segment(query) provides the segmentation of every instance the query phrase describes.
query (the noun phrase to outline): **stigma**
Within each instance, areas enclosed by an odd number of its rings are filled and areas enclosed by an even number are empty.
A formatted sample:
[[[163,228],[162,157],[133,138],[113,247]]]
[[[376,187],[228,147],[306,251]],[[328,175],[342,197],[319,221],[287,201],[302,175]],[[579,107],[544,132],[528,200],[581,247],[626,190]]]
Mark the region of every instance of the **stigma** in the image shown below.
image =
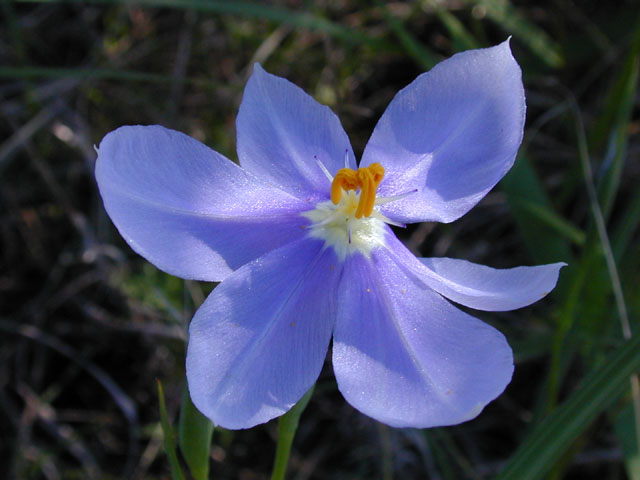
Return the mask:
[[[325,247],[332,247],[341,261],[351,254],[358,252],[369,258],[371,252],[374,248],[385,245],[386,223],[399,226],[404,226],[390,220],[376,209],[376,205],[387,203],[390,199],[376,198],[377,189],[384,176],[385,169],[378,162],[359,169],[357,171],[349,168],[340,169],[333,177],[321,166],[331,184],[330,191],[330,200],[316,204],[314,209],[301,213],[312,222],[305,227],[311,237],[324,240]]]

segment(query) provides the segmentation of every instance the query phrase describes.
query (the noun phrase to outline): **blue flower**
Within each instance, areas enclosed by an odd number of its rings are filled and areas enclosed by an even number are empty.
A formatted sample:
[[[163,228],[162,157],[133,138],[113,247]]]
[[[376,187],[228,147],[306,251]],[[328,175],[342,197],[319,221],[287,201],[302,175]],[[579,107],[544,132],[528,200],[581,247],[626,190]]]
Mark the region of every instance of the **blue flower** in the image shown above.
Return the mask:
[[[347,401],[362,413],[395,427],[429,427],[456,424],[473,418],[508,385],[513,372],[513,355],[502,333],[458,309],[445,299],[479,310],[505,311],[534,303],[555,287],[561,264],[498,270],[452,258],[415,258],[387,226],[429,221],[452,222],[470,210],[510,170],[522,138],[526,107],[520,69],[505,42],[495,47],[460,53],[434,67],[397,94],[378,123],[357,167],[351,145],[336,115],[286,80],[267,73],[257,64],[246,87],[237,119],[237,148],[240,166],[186,135],[158,126],[124,126],[108,134],[100,144],[95,174],[107,212],[130,247],[161,269],[182,278],[221,282],[196,313],[191,325],[186,364],[188,384],[194,404],[217,425],[234,429],[251,427],[286,413],[317,380],[333,336],[332,360],[338,387]]]

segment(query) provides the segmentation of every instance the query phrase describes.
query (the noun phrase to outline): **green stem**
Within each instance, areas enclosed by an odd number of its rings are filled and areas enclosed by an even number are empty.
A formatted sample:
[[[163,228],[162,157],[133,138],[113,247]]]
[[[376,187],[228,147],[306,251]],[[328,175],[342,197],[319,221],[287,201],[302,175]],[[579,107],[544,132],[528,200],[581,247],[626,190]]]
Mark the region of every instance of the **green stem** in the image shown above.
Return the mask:
[[[214,428],[213,423],[200,412],[197,409],[192,403],[186,383],[184,387],[179,423],[179,446],[183,456],[188,466],[194,480],[206,480],[210,478],[209,473],[209,464],[212,436]]]
[[[292,409],[288,412],[279,418],[279,428],[274,466],[272,471],[271,480],[284,480],[288,464],[291,448],[299,422],[300,417],[307,405],[313,393],[315,385],[292,407]]]

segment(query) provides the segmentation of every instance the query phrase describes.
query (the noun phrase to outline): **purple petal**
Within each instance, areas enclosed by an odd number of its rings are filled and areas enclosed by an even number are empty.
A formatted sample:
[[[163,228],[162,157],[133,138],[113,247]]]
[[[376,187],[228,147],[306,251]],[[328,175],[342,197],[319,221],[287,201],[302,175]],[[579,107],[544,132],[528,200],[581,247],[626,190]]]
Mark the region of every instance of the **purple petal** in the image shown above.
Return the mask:
[[[190,393],[196,407],[216,424],[230,429],[249,428],[283,414],[295,404],[317,379],[327,352],[335,316],[335,299],[339,275],[333,250],[323,248],[323,243],[314,239],[304,238],[270,253],[238,269],[216,288],[197,312],[191,324],[186,366]]]
[[[391,255],[411,271],[415,278],[437,292],[455,302],[471,308],[488,311],[505,311],[517,309],[531,304],[544,297],[554,289],[558,280],[560,269],[567,264],[565,262],[529,267],[518,267],[507,269],[496,269],[462,260],[443,257],[439,258],[417,258],[393,235],[387,235],[386,240]]]
[[[327,106],[322,106],[302,90],[287,80],[265,72],[259,64],[255,64],[253,74],[247,84],[237,118],[237,147],[240,164],[257,176],[301,198],[311,197],[315,200],[326,200],[331,184],[316,161],[321,161],[332,175],[345,166],[345,154],[348,153],[349,164],[352,169],[355,165],[354,156],[348,139],[337,117]]]
[[[120,128],[108,134],[101,142],[96,167],[96,178],[107,212],[123,237],[135,251],[164,271],[185,278],[219,281],[243,264],[303,235],[302,225],[308,223],[298,214],[310,205],[263,183],[221,155],[188,136],[159,126],[131,126]]]
[[[495,329],[457,309],[443,298],[406,273],[404,267],[397,265],[386,248],[374,251],[371,262],[359,254],[348,257],[340,285],[333,348],[333,364],[339,388],[348,402],[363,413],[391,426],[423,428],[456,424],[474,418],[486,404],[498,396],[510,381],[513,370],[512,353],[503,335]]]
[[[420,275],[425,283],[439,293],[453,301],[475,309],[490,311],[507,311],[527,306],[541,299],[556,287],[560,269],[567,263],[558,263],[529,267],[518,267],[507,269],[496,269],[462,260],[447,258],[420,258],[421,263],[428,268]]]
[[[403,223],[426,221],[450,222],[465,214],[499,181],[512,166],[522,138],[525,115],[525,101],[520,68],[513,57],[507,41],[495,47],[459,53],[435,66],[431,71],[423,74],[396,95],[378,123],[364,151],[362,165],[380,162],[386,170],[385,178],[379,188],[379,196],[389,196],[417,190],[414,194],[383,206],[380,211],[390,218]]]

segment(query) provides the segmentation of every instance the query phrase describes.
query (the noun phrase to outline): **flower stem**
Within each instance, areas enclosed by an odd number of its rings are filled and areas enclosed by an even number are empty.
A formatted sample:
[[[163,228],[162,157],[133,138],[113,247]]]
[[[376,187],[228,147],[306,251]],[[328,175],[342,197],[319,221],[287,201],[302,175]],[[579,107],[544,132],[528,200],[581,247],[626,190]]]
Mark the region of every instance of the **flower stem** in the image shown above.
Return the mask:
[[[209,473],[209,462],[212,438],[214,427],[213,423],[200,412],[193,404],[190,397],[186,383],[183,390],[182,404],[180,411],[178,435],[178,443],[184,459],[188,466],[194,480],[206,480],[210,478]]]
[[[289,412],[280,417],[279,422],[279,428],[274,466],[272,471],[271,480],[284,480],[288,464],[291,448],[299,422],[300,417],[307,405],[313,393],[314,385],[309,390],[292,408]]]

